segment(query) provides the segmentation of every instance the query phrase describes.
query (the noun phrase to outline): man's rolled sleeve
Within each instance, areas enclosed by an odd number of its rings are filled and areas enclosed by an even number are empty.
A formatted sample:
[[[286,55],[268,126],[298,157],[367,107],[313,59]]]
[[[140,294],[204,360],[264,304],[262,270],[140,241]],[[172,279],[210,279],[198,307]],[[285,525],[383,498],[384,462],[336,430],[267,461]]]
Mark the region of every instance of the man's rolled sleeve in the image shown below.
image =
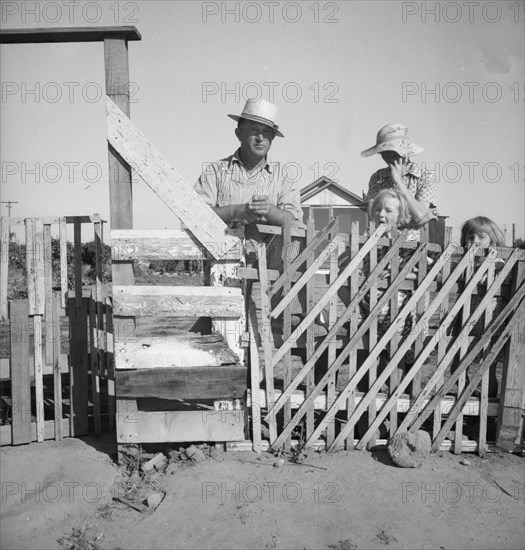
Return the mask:
[[[277,207],[281,209],[292,213],[295,220],[302,221],[303,215],[301,205],[300,190],[296,183],[287,178],[285,174],[282,186],[282,190],[279,195]]]
[[[204,168],[200,176],[194,186],[194,188],[197,193],[205,202],[211,206],[218,206],[217,170],[213,163],[207,163]]]

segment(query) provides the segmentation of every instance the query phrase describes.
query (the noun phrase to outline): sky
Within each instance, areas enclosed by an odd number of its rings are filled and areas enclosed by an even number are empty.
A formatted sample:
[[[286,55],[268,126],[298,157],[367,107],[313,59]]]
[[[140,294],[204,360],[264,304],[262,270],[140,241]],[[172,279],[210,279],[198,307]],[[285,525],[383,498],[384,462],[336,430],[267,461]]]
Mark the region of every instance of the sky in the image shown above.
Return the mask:
[[[136,26],[143,40],[129,42],[131,119],[177,171],[192,185],[206,163],[230,155],[237,147],[235,124],[226,114],[240,114],[247,98],[259,96],[277,103],[277,122],[286,137],[274,139],[270,158],[288,165],[302,188],[324,174],[361,197],[373,172],[385,165],[378,155],[363,159],[359,152],[375,144],[376,132],[384,125],[396,121],[408,125],[412,141],[427,148],[414,159],[437,172],[437,204],[457,240],[460,224],[475,215],[487,215],[508,232],[508,245],[514,223],[517,237],[525,236],[525,132],[524,39],[525,1],[408,2],[394,1],[291,2],[111,1],[88,2],[38,2],[2,0],[1,5],[1,28]],[[2,83],[0,141],[1,169],[1,201],[16,201],[11,210],[12,217],[72,216],[99,213],[109,221],[109,195],[104,97],[103,43],[4,45],[0,47],[0,75]],[[177,226],[174,215],[136,175],[133,183],[135,228],[167,228]],[[7,204],[1,204],[0,214],[8,215]],[[92,240],[92,234],[83,232],[83,240]]]

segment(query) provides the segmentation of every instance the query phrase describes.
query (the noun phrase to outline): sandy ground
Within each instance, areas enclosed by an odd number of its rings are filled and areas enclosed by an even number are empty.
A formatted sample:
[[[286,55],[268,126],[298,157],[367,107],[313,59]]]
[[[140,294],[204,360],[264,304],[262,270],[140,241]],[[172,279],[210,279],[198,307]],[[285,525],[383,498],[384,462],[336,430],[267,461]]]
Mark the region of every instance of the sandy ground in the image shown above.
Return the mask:
[[[165,498],[154,512],[142,513],[112,499],[124,495],[127,479],[113,461],[113,436],[107,434],[98,438],[90,437],[16,447],[3,447],[1,451],[1,549],[41,549],[71,548],[86,550],[102,549],[223,548],[329,548],[342,550],[376,548],[425,548],[520,549],[525,547],[525,458],[506,454],[489,454],[485,460],[473,455],[456,456],[445,452],[431,455],[419,469],[403,469],[393,466],[385,452],[343,452],[332,455],[311,452],[299,465],[286,460],[282,467],[274,467],[277,458],[268,453],[237,452],[221,453],[200,462],[180,461],[170,464],[165,472],[153,474],[144,488],[153,492],[153,485],[165,492]],[[69,537],[70,546],[57,542],[63,537]],[[465,457],[469,465],[460,464]]]

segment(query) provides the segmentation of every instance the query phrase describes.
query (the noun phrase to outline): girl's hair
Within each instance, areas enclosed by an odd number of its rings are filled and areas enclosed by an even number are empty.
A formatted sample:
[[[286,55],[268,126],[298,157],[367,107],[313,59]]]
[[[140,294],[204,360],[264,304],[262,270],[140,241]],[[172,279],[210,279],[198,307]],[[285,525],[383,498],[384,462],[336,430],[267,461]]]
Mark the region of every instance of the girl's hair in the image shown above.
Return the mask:
[[[397,199],[399,206],[399,214],[397,224],[399,226],[404,226],[409,225],[411,218],[407,203],[404,197],[395,190],[393,189],[383,189],[368,203],[368,213],[371,219],[373,219],[375,209],[378,204],[382,206],[384,202],[388,198],[392,198]]]
[[[473,234],[486,233],[489,237],[491,246],[505,246],[505,238],[503,233],[496,223],[489,218],[482,216],[478,216],[468,220],[462,225],[461,232],[461,247],[467,247],[467,236]]]

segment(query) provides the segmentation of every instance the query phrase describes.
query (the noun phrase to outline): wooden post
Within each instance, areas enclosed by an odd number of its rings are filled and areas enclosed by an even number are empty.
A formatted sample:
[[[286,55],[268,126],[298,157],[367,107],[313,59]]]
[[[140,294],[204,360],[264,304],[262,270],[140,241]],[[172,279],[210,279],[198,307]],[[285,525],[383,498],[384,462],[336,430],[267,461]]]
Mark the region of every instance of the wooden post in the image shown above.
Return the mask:
[[[132,179],[131,168],[123,158],[108,144],[109,181],[110,193],[110,229],[133,229],[132,194]],[[128,45],[127,40],[120,38],[105,38],[104,44],[106,95],[130,118],[129,91],[129,74]],[[134,284],[133,261],[112,261],[112,285],[129,285]],[[117,317],[113,319],[113,342],[117,343],[119,334],[122,334],[122,320]],[[110,387],[114,393],[114,376],[111,381],[108,375],[108,404],[115,399],[110,393]],[[114,365],[111,360],[111,371]],[[109,427],[113,421],[109,419]]]
[[[132,204],[132,181],[131,168],[109,144],[108,148],[109,176],[110,194],[110,229],[133,229]],[[105,38],[104,43],[105,75],[106,83],[106,94],[130,118],[129,95],[129,69],[127,40],[120,38]],[[133,264],[130,260],[113,264],[113,284],[134,284]]]
[[[514,331],[504,348],[502,385],[499,406],[496,440],[496,445],[507,450],[511,450],[519,443],[523,433],[525,409],[525,347],[523,339],[523,317],[525,313],[523,302],[515,314],[523,316],[521,322],[517,323],[518,330]],[[513,277],[511,287],[511,300],[519,287],[525,283],[525,258],[522,254],[513,271]]]

